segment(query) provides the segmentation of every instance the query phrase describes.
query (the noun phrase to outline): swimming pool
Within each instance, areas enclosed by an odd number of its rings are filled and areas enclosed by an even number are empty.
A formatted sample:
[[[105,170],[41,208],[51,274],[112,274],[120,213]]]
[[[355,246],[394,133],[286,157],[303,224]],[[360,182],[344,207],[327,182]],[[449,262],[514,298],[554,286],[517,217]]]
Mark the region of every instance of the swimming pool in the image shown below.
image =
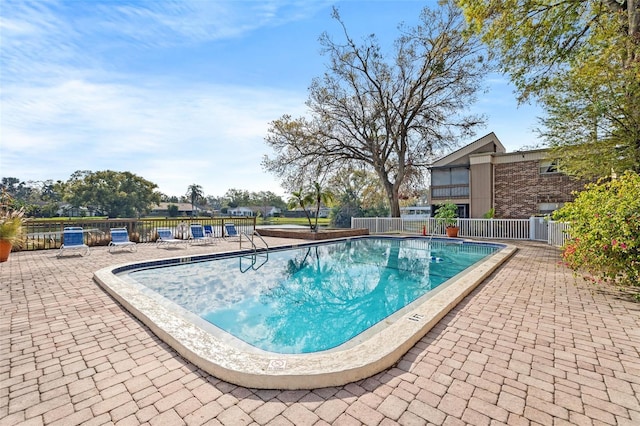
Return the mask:
[[[341,345],[430,291],[474,263],[496,251],[499,247],[483,244],[462,244],[439,240],[384,238],[365,238],[274,251],[253,255],[217,259],[160,267],[153,267],[124,272],[122,278],[141,284],[243,341],[260,349],[277,353],[308,353],[332,349]]]
[[[473,281],[478,283],[510,255],[509,247],[503,245],[420,238],[363,237],[328,243],[302,245],[260,253],[223,254],[180,258],[126,265],[96,272],[96,280],[157,334],[190,360],[218,377],[244,386],[295,389],[343,384],[371,375],[392,364],[418,340],[450,309],[474,287],[467,286],[448,295],[456,282]]]

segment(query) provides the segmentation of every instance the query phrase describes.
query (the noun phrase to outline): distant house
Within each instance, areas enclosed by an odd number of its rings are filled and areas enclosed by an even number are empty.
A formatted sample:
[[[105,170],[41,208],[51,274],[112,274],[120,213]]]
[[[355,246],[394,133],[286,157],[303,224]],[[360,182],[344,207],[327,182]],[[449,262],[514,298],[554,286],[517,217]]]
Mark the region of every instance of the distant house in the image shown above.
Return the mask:
[[[228,215],[234,217],[254,217],[259,215],[259,213],[263,217],[272,217],[280,214],[282,209],[272,206],[241,206],[243,207],[230,208],[226,211]]]
[[[406,207],[400,207],[401,218],[406,219],[423,219],[431,217],[431,206],[408,206]]]
[[[94,209],[90,209],[86,207],[75,207],[67,203],[63,203],[65,204],[61,204],[56,212],[57,215],[62,217],[66,216],[67,217],[89,217],[98,215],[98,212]]]
[[[235,217],[252,217],[256,216],[256,215],[253,209],[248,207],[237,207],[233,208],[229,208],[226,213],[230,216]]]
[[[211,215],[211,211],[202,208],[197,205],[194,206],[190,203],[161,202],[150,211],[150,216],[166,217],[170,217],[169,208],[170,205],[174,205],[178,207],[178,216],[191,216],[193,211],[194,216]]]
[[[294,208],[296,209],[289,210],[282,212],[282,216],[289,218],[297,218],[306,217],[305,211],[300,207]],[[330,208],[325,206],[321,206],[318,212],[318,218],[325,218],[329,217],[331,210]],[[309,216],[314,218],[316,213],[315,206],[307,206],[306,210],[307,210]]]
[[[277,216],[281,214],[281,209],[278,208],[274,206],[251,206],[253,207],[249,207],[255,212],[259,212],[263,217],[272,217]]]
[[[318,212],[318,218],[328,218],[331,211],[331,209],[327,207],[323,206],[321,206]],[[313,208],[312,215],[315,215],[315,211]]]
[[[457,203],[459,217],[468,218],[480,218],[493,208],[496,218],[524,218],[551,213],[573,198],[572,192],[583,189],[585,182],[570,178],[557,168],[557,163],[548,159],[548,151],[543,149],[508,153],[496,135],[492,132],[433,163],[431,169],[430,201],[434,212],[437,208],[437,204],[449,201]]]

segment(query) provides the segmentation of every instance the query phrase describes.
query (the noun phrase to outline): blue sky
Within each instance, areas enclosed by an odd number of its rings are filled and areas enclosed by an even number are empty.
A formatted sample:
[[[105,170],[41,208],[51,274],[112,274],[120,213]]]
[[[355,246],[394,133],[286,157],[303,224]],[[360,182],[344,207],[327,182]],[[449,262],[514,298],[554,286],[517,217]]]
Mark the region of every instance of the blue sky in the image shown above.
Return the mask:
[[[75,170],[104,170],[129,171],[157,184],[160,191],[169,195],[183,195],[192,183],[201,185],[206,195],[221,196],[230,188],[285,194],[276,177],[261,170],[261,158],[270,152],[264,141],[269,122],[285,114],[304,115],[308,87],[313,77],[322,75],[327,58],[320,55],[319,35],[325,30],[339,41],[342,31],[330,15],[332,6],[337,6],[351,36],[357,40],[375,32],[385,51],[390,52],[400,23],[417,24],[420,10],[436,1],[284,0],[198,0],[98,1],[0,0],[0,177],[14,177],[24,180],[67,180]],[[489,91],[481,95],[471,111],[484,113],[488,119],[486,127],[478,129],[477,138],[493,130],[509,151],[540,144],[534,131],[540,111],[534,106],[518,106],[506,77],[491,74],[486,81]]]

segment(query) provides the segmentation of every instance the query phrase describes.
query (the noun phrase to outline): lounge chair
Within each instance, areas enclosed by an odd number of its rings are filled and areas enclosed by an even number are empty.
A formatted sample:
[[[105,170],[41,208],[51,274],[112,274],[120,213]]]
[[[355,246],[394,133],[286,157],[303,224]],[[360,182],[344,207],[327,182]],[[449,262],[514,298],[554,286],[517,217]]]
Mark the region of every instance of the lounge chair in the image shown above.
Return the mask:
[[[112,228],[110,231],[111,237],[111,241],[109,244],[109,252],[118,247],[122,247],[127,248],[132,252],[137,250],[136,242],[130,241],[128,232],[126,228]]]
[[[206,233],[203,226],[199,224],[191,224],[190,226],[191,238],[190,242],[201,242],[205,244],[214,243],[214,239],[212,235]]]
[[[185,244],[186,248],[188,245],[188,240],[178,239],[174,238],[173,234],[170,228],[157,228],[158,238],[156,242],[156,247],[165,246],[163,247],[171,246],[179,244]]]
[[[224,234],[224,238],[230,238],[235,240],[239,240],[240,239],[240,235],[237,230],[234,223],[225,223],[224,226],[225,231]]]
[[[203,225],[204,232],[206,236],[215,237],[215,233],[213,227],[213,225]]]
[[[60,248],[56,256],[59,257],[67,250],[80,250],[80,255],[85,256],[90,254],[90,250],[88,245],[84,244],[84,232],[82,227],[65,227],[63,230],[63,243]]]

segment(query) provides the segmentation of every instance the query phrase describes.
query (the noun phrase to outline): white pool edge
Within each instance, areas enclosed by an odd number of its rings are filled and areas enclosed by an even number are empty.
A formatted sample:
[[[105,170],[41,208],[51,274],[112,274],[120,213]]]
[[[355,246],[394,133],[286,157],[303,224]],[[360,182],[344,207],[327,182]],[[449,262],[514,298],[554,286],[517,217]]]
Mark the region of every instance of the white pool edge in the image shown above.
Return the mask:
[[[159,304],[143,292],[115,275],[113,271],[125,265],[110,266],[95,272],[94,279],[118,302],[187,360],[216,377],[234,384],[250,388],[267,389],[309,389],[343,385],[372,376],[392,366],[454,307],[518,250],[514,245],[506,246],[443,284],[438,292],[427,300],[414,306],[386,327],[361,343],[347,349],[306,354],[280,354],[261,351],[245,351],[221,340],[165,306]]]

